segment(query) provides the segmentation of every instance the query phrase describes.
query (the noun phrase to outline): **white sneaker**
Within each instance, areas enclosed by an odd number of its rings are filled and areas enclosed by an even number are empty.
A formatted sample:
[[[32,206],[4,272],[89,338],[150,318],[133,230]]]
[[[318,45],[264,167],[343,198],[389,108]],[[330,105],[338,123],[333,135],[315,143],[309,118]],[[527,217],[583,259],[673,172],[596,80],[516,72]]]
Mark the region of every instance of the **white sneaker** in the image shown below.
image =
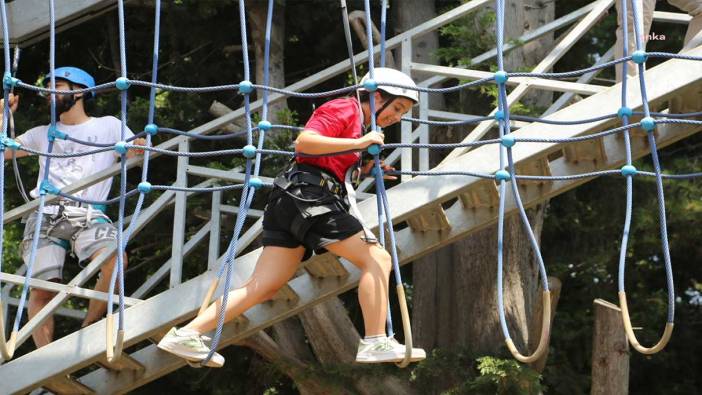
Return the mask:
[[[404,359],[406,347],[398,342],[393,337],[387,338],[379,339],[374,341],[360,340],[356,358],[356,362],[361,363],[373,363],[396,362],[400,362]],[[416,362],[426,358],[426,354],[424,350],[420,348],[413,348],[410,359],[411,362]]]
[[[174,326],[161,340],[157,346],[160,349],[171,353],[192,362],[202,362],[210,352],[210,348],[204,344],[205,337],[200,335],[194,331],[186,329],[176,329]],[[225,361],[224,357],[215,352],[212,357],[205,365],[208,367],[222,367]],[[194,366],[190,362],[189,365]]]

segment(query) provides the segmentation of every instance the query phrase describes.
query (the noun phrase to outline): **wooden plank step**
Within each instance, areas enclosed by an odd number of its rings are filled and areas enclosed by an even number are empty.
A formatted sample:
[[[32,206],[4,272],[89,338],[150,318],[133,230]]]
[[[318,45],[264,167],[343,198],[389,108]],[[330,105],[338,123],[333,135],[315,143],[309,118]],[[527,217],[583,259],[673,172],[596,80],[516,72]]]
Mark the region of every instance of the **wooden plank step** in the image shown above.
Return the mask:
[[[342,278],[348,276],[349,273],[335,255],[328,253],[316,257],[308,261],[308,262],[305,266],[305,270],[312,276],[317,278],[336,277]]]
[[[567,144],[564,148],[564,157],[570,162],[576,163],[584,161],[592,161],[598,164],[606,163],[607,159],[603,138],[599,138],[594,140],[589,140],[573,144]]]
[[[122,353],[121,357],[116,361],[112,363],[108,362],[106,358],[103,358],[98,364],[108,369],[116,371],[131,370],[137,372],[143,372],[145,368],[143,365],[125,353]],[[161,338],[164,335],[160,335]]]
[[[537,159],[529,161],[525,163],[519,163],[515,164],[517,175],[526,175],[547,176],[551,176],[552,174],[550,167],[549,162],[547,157],[542,157]],[[551,181],[533,180],[524,180],[522,179],[518,181],[521,183],[527,183],[544,185],[545,184],[551,183]]]
[[[65,375],[63,376],[57,376],[52,378],[41,386],[46,389],[59,395],[76,395],[95,394],[95,392],[89,387],[83,384],[73,377],[69,375]]]
[[[465,208],[469,209],[492,208],[498,207],[499,199],[499,192],[495,183],[493,180],[485,180],[478,183],[466,192],[459,195],[461,201]]]
[[[431,206],[429,209],[424,210],[416,215],[408,219],[408,224],[413,231],[418,231],[423,232],[432,230],[437,231],[448,229],[451,227],[443,207],[439,204]]]

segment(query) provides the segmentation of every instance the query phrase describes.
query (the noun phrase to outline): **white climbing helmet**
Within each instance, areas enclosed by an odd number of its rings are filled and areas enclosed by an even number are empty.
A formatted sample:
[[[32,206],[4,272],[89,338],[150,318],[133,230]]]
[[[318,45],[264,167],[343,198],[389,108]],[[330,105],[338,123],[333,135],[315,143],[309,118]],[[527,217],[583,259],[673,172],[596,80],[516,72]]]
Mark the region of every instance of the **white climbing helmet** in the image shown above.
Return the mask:
[[[417,90],[383,85],[381,83],[390,83],[413,88],[417,87],[415,83],[410,76],[400,71],[391,68],[379,67],[374,69],[374,80],[379,84],[378,89],[395,96],[404,97],[412,100],[415,104],[419,102],[419,95]],[[361,80],[361,85],[371,78],[368,72]],[[367,91],[367,89],[361,86],[360,91]]]

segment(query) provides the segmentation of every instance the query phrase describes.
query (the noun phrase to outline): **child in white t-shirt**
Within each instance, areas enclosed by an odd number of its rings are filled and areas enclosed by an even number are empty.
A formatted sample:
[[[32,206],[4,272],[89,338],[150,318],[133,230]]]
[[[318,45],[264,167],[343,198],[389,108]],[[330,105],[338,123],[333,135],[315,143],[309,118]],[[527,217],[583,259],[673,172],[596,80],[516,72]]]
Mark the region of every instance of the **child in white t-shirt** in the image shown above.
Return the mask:
[[[48,203],[43,210],[41,230],[33,270],[33,278],[60,282],[66,253],[70,251],[81,261],[93,259],[105,249],[116,243],[116,228],[104,212],[104,207],[79,203],[68,199],[59,199]],[[121,121],[111,116],[96,118],[86,114],[84,102],[94,94],[90,93],[56,95],[56,113],[59,119],[55,126],[58,131],[78,140],[92,143],[113,144],[121,140]],[[59,189],[75,183],[110,167],[118,161],[119,156],[114,150],[90,155],[67,158],[50,158],[49,183]],[[95,87],[94,78],[83,70],[73,67],[62,67],[55,70],[55,85],[57,90],[70,90]],[[33,128],[16,138],[20,146],[47,153],[49,124]],[[107,200],[113,178],[109,178],[75,193],[77,197],[93,201]],[[33,287],[28,302],[28,315],[31,320],[53,297],[56,293]],[[27,218],[22,245],[23,260],[28,265],[35,226],[39,213],[35,211]],[[52,153],[73,153],[90,151],[96,148],[73,141],[55,138]],[[37,348],[51,342],[53,337],[53,319],[49,318],[32,335]],[[83,325],[86,326],[101,319],[106,312],[106,302],[91,299]],[[102,268],[94,290],[108,292],[110,277],[116,265],[115,255]],[[30,193],[32,197],[38,198],[44,177],[46,157],[39,157],[39,174],[36,187]],[[17,108],[19,97],[11,95],[9,101],[12,112]],[[14,154],[20,158],[29,155],[26,151],[18,150]],[[134,136],[130,129],[125,128],[125,140]],[[145,139],[134,139],[134,144],[143,145]],[[5,160],[11,158],[12,153],[6,150],[4,154]],[[130,150],[128,155],[132,156],[139,152]],[[123,262],[126,268],[126,255]]]

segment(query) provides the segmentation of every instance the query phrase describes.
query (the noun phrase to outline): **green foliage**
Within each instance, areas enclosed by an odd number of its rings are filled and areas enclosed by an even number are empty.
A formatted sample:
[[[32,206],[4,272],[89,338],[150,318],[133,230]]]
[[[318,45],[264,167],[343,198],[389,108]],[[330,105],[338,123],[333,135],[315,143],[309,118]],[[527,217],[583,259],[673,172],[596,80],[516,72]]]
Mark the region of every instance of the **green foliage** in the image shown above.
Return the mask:
[[[465,349],[450,350],[438,348],[432,351],[430,356],[424,361],[418,363],[411,373],[410,380],[420,393],[425,394],[457,395],[462,394],[476,394],[527,395],[540,393],[543,389],[540,383],[541,378],[538,373],[526,366],[519,363],[512,359],[503,359],[486,356],[477,358]]]
[[[481,375],[463,387],[471,393],[480,394],[496,394],[505,395],[509,394],[520,395],[526,395],[539,394],[543,389],[540,383],[541,376],[531,369],[523,365],[512,359],[505,360],[492,357],[483,357],[478,359],[478,369]],[[447,394],[459,394],[459,391],[452,391]]]
[[[491,10],[485,10],[476,17],[472,15],[462,18],[455,22],[440,28],[439,32],[450,44],[442,47],[437,50],[437,55],[439,59],[451,65],[468,66],[471,64],[471,58],[480,54],[494,47],[495,40],[494,27],[496,16],[495,12]]]

